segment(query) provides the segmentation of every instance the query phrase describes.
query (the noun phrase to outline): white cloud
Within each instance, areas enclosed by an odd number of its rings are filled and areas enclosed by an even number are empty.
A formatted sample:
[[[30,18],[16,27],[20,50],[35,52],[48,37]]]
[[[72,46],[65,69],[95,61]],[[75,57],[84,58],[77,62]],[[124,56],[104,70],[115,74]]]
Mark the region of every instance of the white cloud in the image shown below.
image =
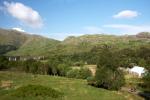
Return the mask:
[[[39,27],[43,26],[42,18],[41,17],[38,12],[29,7],[24,5],[24,4],[16,2],[17,3],[11,2],[12,3],[6,2],[4,2],[4,8],[10,15],[24,23],[29,26],[35,28],[41,28]]]
[[[86,26],[88,27],[84,27],[84,30],[88,33],[101,33],[103,30],[101,28],[94,26]]]
[[[26,31],[21,28],[17,27],[11,29],[22,32],[24,32]]]
[[[125,10],[123,11],[122,11],[113,16],[113,18],[133,18],[138,16],[140,14],[136,11],[129,10]]]
[[[107,28],[111,28],[116,29],[120,31],[125,34],[136,34],[140,32],[150,32],[150,25],[134,25],[120,24],[112,24],[108,25],[104,25],[103,27]]]

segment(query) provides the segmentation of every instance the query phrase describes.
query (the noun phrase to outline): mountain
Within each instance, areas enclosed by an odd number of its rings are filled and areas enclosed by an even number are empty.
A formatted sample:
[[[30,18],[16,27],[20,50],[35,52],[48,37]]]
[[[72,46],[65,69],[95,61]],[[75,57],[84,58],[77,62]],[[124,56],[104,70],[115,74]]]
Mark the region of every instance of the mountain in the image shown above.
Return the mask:
[[[66,38],[63,42],[63,44],[66,44],[77,45],[84,42],[85,43],[96,44],[107,43],[111,43],[109,44],[119,42],[123,43],[122,42],[136,41],[140,40],[143,41],[149,41],[150,37],[150,33],[148,32],[140,32],[142,33],[138,33],[137,35],[124,35],[120,36],[112,35],[99,34],[91,35],[84,35],[77,37],[71,36]]]
[[[33,56],[42,55],[46,55],[47,53],[48,52],[56,46],[59,42],[60,41],[44,37],[37,35],[33,35],[22,32],[17,31],[8,29],[0,29],[0,54],[13,55],[28,56],[26,55],[30,56],[35,55]]]
[[[37,35],[33,35],[22,32],[17,31],[13,30],[5,29],[0,29],[0,54],[20,56],[34,56],[45,55],[49,56],[55,54],[70,54],[86,52],[90,51],[93,47],[105,44],[110,45],[112,45],[120,49],[125,48],[135,48],[141,45],[146,45],[146,44],[150,45],[150,33],[148,32],[142,32],[135,35],[121,35],[123,36],[109,35],[101,34],[87,35],[77,36],[79,37],[71,36],[67,37],[65,40],[60,42],[60,41],[44,37]]]
[[[58,47],[61,47],[62,45],[63,49],[58,49],[60,50],[64,51],[68,53],[75,53],[82,52],[86,52],[90,50],[95,46],[106,44],[109,45],[113,45],[119,48],[124,48],[129,47],[134,48],[139,46],[140,45],[150,44],[150,33],[146,32],[141,32],[143,33],[140,33],[136,35],[125,35],[121,36],[109,35],[102,34],[88,35],[84,35],[76,37],[74,36],[67,37],[62,43],[61,41],[61,46]]]
[[[0,45],[11,45],[17,47],[17,48],[21,46],[29,37],[29,35],[27,34],[25,34],[21,32],[13,30],[7,29],[0,29]]]
[[[137,33],[136,37],[141,38],[150,39],[150,33],[148,32],[142,32],[138,34]]]

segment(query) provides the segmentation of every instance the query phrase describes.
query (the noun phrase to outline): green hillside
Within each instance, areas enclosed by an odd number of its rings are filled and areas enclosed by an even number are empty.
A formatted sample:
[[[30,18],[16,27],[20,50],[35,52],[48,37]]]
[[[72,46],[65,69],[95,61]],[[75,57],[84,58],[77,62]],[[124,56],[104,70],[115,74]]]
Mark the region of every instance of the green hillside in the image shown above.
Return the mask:
[[[89,52],[93,47],[98,46],[103,44],[112,45],[118,48],[133,48],[137,47],[141,45],[150,44],[150,33],[146,32],[143,32],[136,35],[126,35],[122,36],[108,35],[101,34],[89,35],[84,35],[76,37],[75,36],[71,36],[67,37],[64,41],[60,42],[60,41],[44,37],[37,35],[32,35],[25,33],[20,32],[13,30],[0,29],[0,54],[12,55],[25,56],[29,56],[48,55],[56,53],[59,54],[71,54],[85,52]]]
[[[16,55],[20,56],[19,55],[23,56],[32,55],[30,56],[35,55],[35,56],[38,55],[36,56],[41,55],[45,55],[59,43],[59,41],[51,39],[46,38],[39,36],[31,36],[18,50],[14,51],[8,53],[7,55]]]
[[[30,35],[17,31],[8,29],[0,29],[0,45],[12,45],[18,48],[19,47],[22,45],[23,45],[24,42],[28,39]]]
[[[0,92],[0,96],[1,100],[40,100],[142,100],[140,97],[127,93],[119,91],[111,91],[99,88],[91,87],[93,86],[87,85],[87,84],[86,80],[66,78],[62,77],[45,75],[36,75],[36,77],[33,76],[35,75],[25,73],[15,72],[6,72],[0,71],[0,80],[1,82],[0,87],[1,85]],[[37,85],[41,85],[46,87],[50,87],[58,91],[63,93],[63,97],[61,98],[50,98],[46,96],[44,97],[40,96],[36,96],[28,97],[30,96],[18,97],[12,96],[12,92],[13,94],[19,87],[29,85],[27,84]],[[9,82],[11,82],[11,88],[5,89],[8,87],[5,85],[6,87],[3,85]]]
[[[25,33],[20,32],[13,30],[0,29],[0,54],[1,54],[7,53],[7,54],[5,55],[16,55],[23,56],[32,55],[30,56],[35,55],[44,55],[53,48],[59,43],[59,41],[36,35],[32,35]],[[8,53],[7,52],[8,52],[10,53]]]
[[[101,34],[89,35],[77,36],[79,37],[72,36],[68,37],[63,41],[61,43],[56,49],[55,51],[59,51],[57,53],[61,52],[68,53],[70,53],[68,54],[72,53],[87,52],[93,48],[93,47],[105,44],[110,45],[112,45],[118,48],[123,48],[130,47],[128,48],[132,47],[131,48],[137,47],[141,45],[150,44],[150,33],[146,33],[142,32],[144,33],[140,33],[136,35],[126,35],[122,36],[108,35]]]

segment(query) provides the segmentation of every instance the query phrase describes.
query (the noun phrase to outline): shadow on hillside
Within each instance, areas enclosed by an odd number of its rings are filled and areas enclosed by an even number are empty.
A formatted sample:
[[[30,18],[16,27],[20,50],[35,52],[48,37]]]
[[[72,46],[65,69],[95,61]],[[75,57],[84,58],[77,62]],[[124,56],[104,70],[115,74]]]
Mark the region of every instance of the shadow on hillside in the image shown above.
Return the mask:
[[[150,100],[150,92],[139,92],[138,95],[142,97],[146,100]]]

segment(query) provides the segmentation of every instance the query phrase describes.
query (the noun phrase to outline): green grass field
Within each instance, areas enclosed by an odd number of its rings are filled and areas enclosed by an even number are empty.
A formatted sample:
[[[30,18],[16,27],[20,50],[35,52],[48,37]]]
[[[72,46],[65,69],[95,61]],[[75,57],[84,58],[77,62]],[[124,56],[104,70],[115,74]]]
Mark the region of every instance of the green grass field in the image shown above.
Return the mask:
[[[10,88],[0,88],[0,100],[140,100],[142,99],[138,97],[128,93],[115,91],[109,91],[104,89],[98,88],[93,87],[88,85],[87,84],[86,80],[74,79],[61,77],[55,76],[42,75],[38,75],[34,76],[35,75],[19,72],[12,72],[0,71],[0,78],[1,84],[0,84],[2,87],[2,81],[10,81],[12,84]],[[27,84],[37,85],[41,85],[52,88],[63,93],[63,97],[59,98],[40,97],[15,97],[11,95],[11,92],[24,85],[29,85]]]

